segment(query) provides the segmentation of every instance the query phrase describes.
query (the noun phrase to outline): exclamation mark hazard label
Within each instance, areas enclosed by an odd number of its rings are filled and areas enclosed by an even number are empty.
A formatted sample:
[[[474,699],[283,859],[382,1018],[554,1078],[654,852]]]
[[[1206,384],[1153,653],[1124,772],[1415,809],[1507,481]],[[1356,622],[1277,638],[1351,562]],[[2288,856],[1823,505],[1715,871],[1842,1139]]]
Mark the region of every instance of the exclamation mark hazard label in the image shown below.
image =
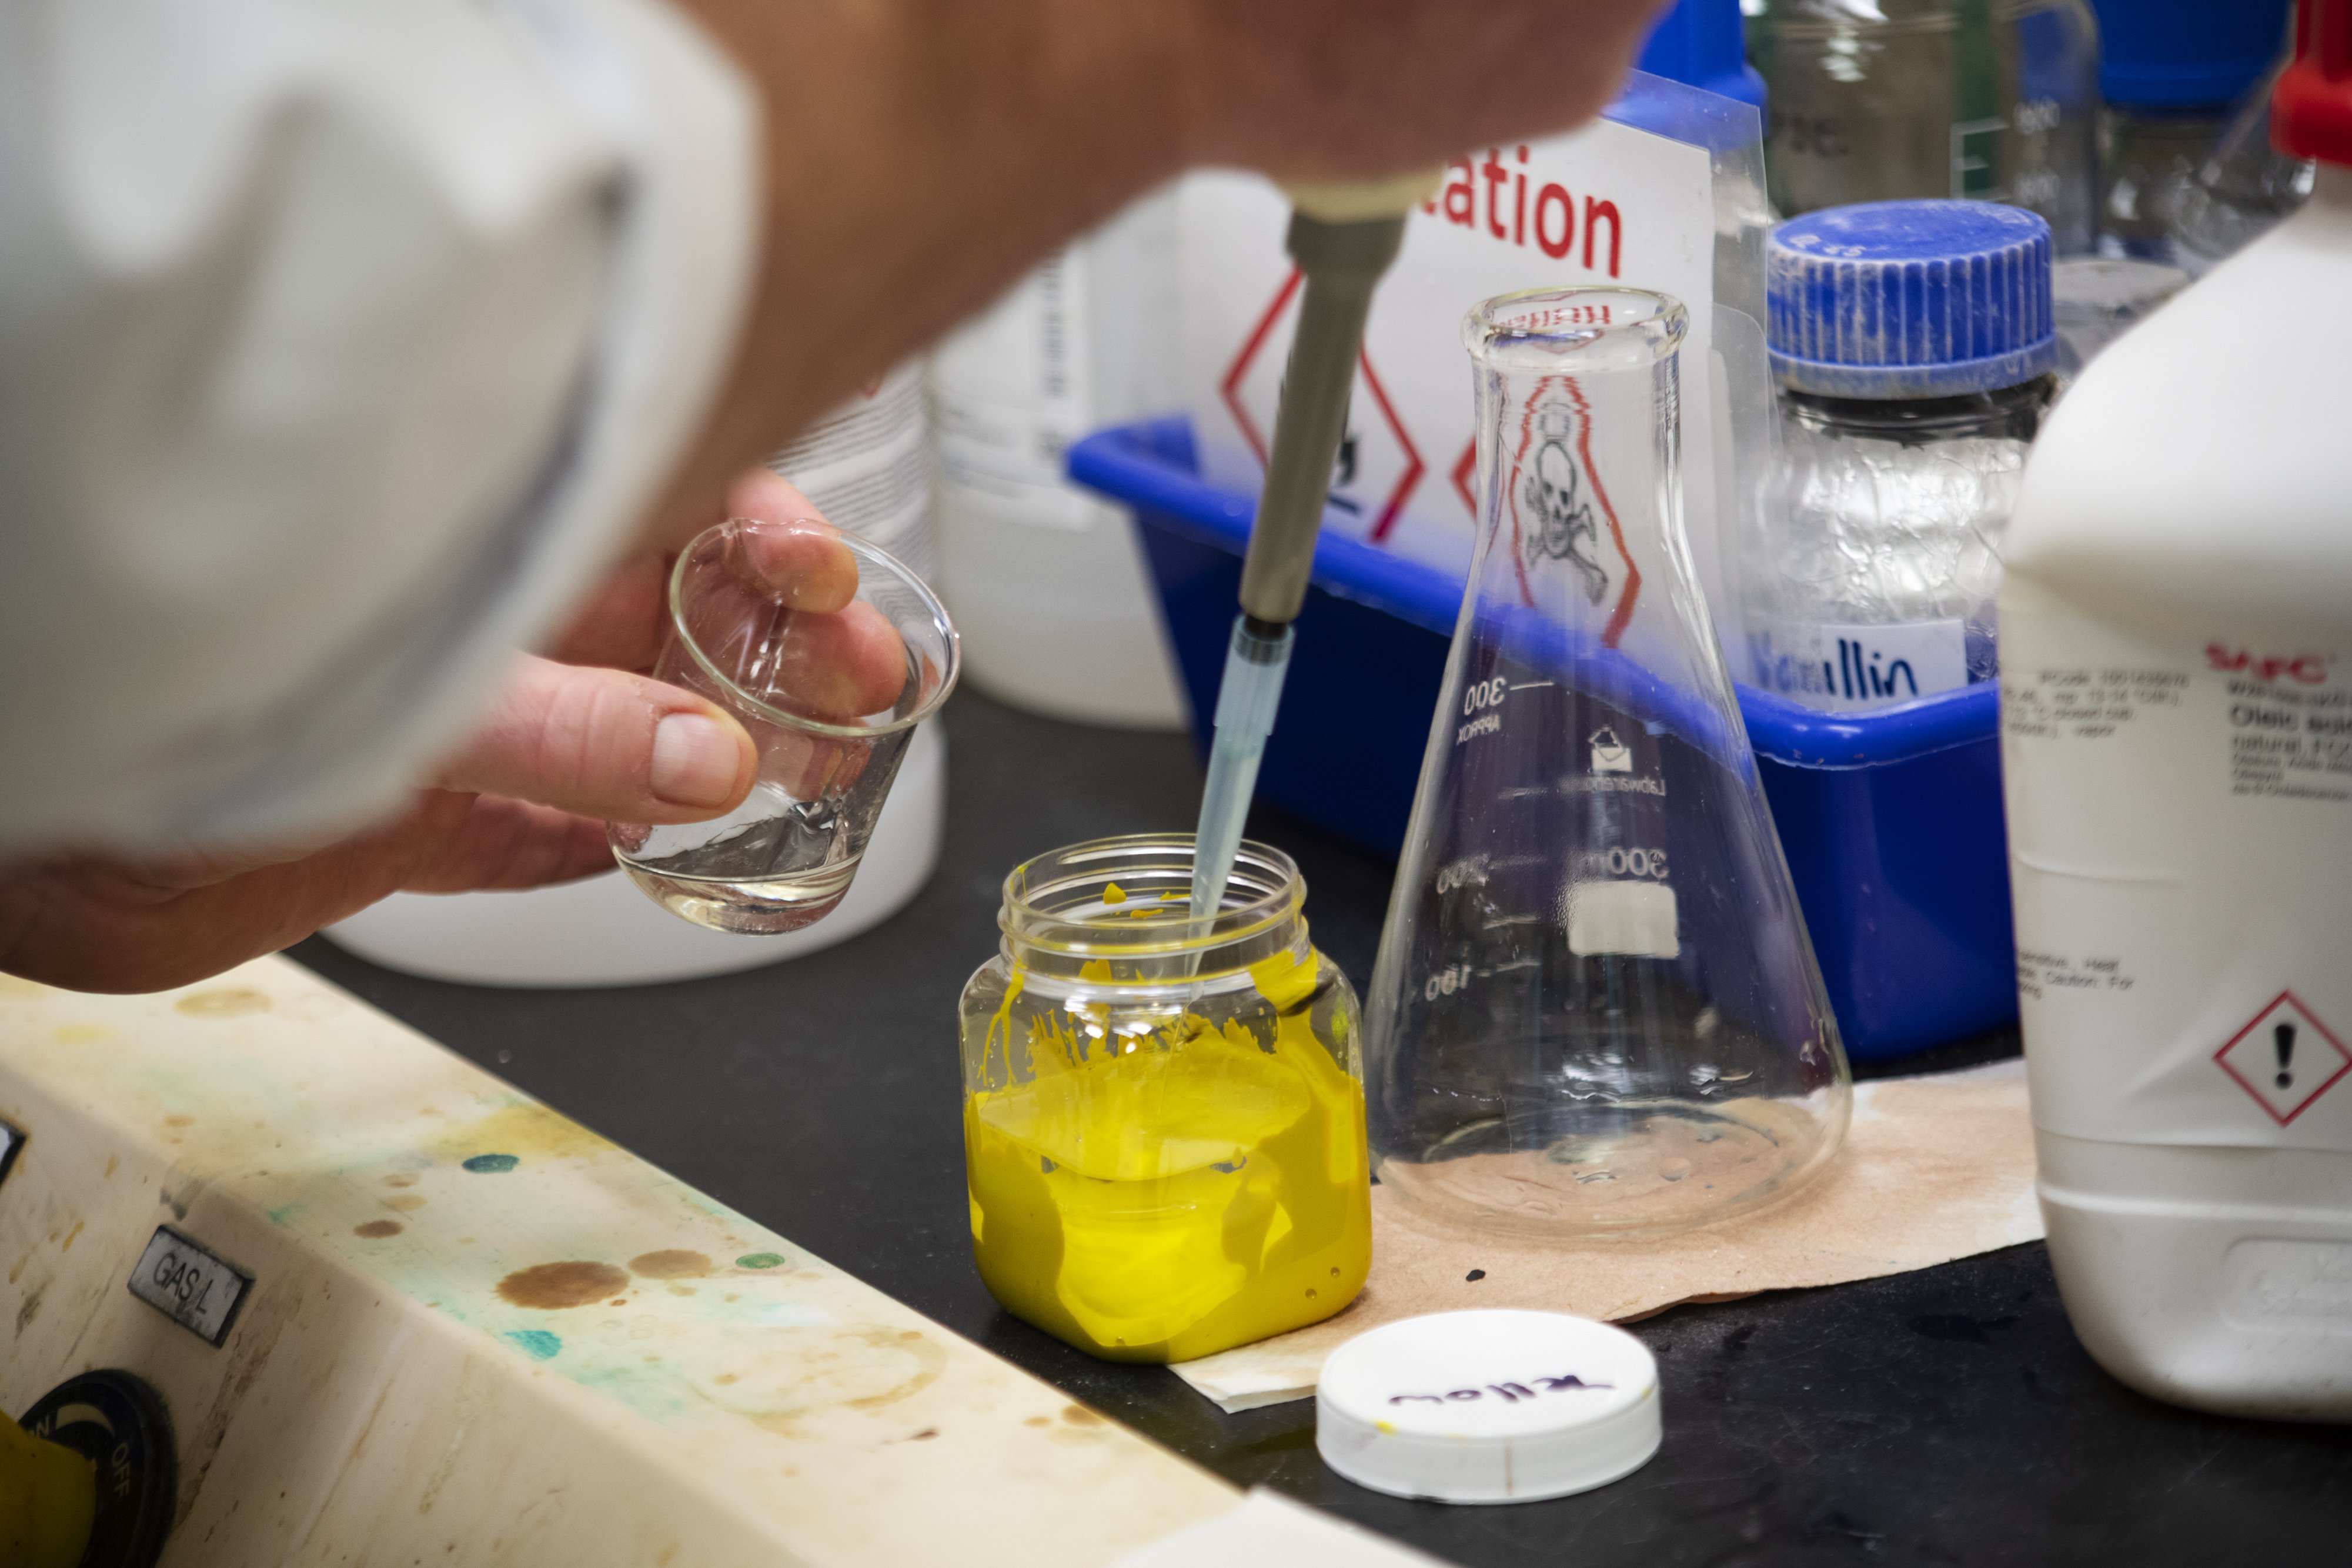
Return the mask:
[[[2288,990],[2276,998],[2224,1044],[2213,1058],[2221,1070],[2283,1126],[2295,1119],[2352,1070],[2352,1052]]]

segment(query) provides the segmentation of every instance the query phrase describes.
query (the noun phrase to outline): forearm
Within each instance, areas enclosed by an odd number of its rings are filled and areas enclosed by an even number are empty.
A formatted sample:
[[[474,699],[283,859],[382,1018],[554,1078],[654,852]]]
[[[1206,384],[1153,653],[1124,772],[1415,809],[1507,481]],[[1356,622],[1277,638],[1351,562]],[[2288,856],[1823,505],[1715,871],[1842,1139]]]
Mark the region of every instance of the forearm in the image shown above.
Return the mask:
[[[1486,142],[1559,130],[1591,117],[1614,89],[1660,0],[682,0],[757,82],[766,105],[764,250],[740,352],[698,444],[685,463],[657,526],[673,541],[688,536],[730,475],[766,455],[813,417],[992,298],[1037,258],[1150,186],[1197,162],[1234,164],[1315,179],[1390,173]]]
[[[720,486],[835,402],[992,298],[1041,256],[1184,165],[1188,110],[1179,5],[1052,0],[684,0],[759,83],[766,105],[764,248],[740,352],[696,449],[683,465],[659,528],[669,539],[693,532]]]

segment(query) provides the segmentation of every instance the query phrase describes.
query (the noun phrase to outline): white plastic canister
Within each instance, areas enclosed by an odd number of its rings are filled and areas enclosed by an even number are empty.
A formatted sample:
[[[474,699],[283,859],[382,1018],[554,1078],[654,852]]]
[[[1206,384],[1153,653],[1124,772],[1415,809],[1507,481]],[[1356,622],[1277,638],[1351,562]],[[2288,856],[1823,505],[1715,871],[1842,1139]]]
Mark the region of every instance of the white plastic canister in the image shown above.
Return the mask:
[[[2334,14],[2343,137],[2306,209],[2178,298],[2093,364],[2051,420],[2030,463],[2008,538],[2000,612],[2004,761],[2024,1034],[2051,1254],[2073,1323],[2092,1354],[2124,1381],[2157,1397],[2222,1412],[2293,1418],[2352,1420],[2352,0],[2324,0],[2307,11]]]
[[[1172,191],[1160,191],[1047,259],[992,308],[941,341],[931,357],[943,592],[962,632],[967,680],[991,695],[1034,712],[1078,722],[1141,728],[1181,728],[1185,710],[1137,528],[1127,511],[1074,486],[1062,474],[1066,447],[1094,428],[1166,410],[1175,400],[1164,380],[1174,360],[1176,205]]]

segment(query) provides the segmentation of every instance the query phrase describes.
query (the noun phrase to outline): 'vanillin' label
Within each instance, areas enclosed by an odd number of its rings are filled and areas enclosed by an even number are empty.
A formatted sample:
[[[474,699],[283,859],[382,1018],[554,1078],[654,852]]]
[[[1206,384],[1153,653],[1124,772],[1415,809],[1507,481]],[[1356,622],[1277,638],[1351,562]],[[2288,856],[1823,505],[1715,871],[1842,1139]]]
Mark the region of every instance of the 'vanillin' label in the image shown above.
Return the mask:
[[[1758,684],[1768,691],[1820,710],[1848,711],[1889,706],[1968,685],[1966,626],[1961,619],[1950,619],[1891,625],[1799,624],[1783,622],[1757,629],[1749,634]]]

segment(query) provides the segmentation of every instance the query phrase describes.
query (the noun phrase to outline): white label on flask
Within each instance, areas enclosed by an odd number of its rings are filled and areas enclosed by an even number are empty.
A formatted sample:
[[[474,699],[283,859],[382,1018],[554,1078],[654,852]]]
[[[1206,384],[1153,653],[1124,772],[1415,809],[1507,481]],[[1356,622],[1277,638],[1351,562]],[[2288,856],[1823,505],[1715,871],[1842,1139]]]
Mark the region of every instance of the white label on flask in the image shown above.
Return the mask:
[[[1570,951],[1579,956],[1616,955],[1673,958],[1679,956],[1677,902],[1674,888],[1664,882],[1608,881],[1571,881],[1563,898],[1566,932]]]
[[[1958,688],[1968,684],[1966,625],[1958,619],[1883,625],[1780,623],[1751,632],[1750,643],[1759,686],[1820,710],[1841,712],[1884,706]]]

